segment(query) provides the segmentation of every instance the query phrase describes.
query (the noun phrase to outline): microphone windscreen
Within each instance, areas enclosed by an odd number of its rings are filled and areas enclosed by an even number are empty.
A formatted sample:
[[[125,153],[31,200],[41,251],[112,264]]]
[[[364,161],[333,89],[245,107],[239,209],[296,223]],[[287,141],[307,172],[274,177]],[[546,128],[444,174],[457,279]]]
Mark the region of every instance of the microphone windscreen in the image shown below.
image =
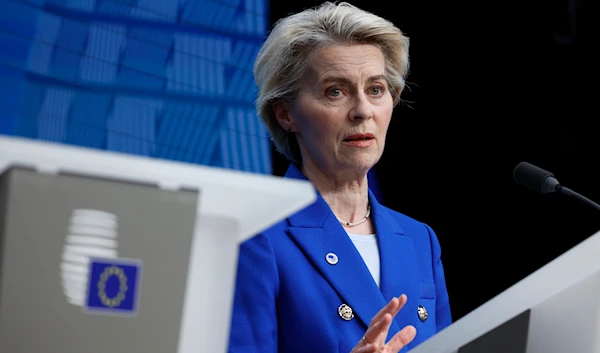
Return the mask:
[[[550,177],[555,177],[552,173],[527,162],[520,162],[515,168],[513,172],[513,179],[519,184],[534,190],[538,192],[545,193],[547,192],[546,187],[546,180]]]

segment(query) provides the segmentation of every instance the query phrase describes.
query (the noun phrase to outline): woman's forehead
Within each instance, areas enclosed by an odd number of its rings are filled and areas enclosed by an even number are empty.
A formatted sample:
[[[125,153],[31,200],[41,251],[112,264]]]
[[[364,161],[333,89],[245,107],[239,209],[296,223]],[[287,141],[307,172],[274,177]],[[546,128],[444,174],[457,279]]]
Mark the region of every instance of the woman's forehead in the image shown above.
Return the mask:
[[[385,70],[385,60],[383,54],[379,48],[371,45],[337,45],[325,48],[312,56],[308,63],[306,75],[312,81],[324,82],[331,81],[365,81],[383,77]]]

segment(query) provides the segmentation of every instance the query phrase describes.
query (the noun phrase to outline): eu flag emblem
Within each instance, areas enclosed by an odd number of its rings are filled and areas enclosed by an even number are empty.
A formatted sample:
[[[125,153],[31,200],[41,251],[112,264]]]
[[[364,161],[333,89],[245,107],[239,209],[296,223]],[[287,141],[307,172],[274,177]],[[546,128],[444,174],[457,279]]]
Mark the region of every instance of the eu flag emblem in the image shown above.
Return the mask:
[[[129,259],[90,259],[89,276],[85,309],[89,312],[101,312],[106,314],[127,315],[135,315],[137,312],[139,289],[139,284],[141,277],[141,262]]]

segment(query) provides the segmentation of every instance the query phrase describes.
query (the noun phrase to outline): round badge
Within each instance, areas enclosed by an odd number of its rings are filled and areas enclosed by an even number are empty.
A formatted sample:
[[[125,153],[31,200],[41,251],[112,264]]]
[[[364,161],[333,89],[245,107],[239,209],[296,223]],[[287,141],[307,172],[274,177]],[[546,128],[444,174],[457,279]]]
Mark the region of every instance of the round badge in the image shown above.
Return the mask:
[[[326,261],[330,264],[333,265],[337,264],[339,260],[338,256],[334,253],[330,252],[331,253],[326,254],[325,259],[326,257]]]

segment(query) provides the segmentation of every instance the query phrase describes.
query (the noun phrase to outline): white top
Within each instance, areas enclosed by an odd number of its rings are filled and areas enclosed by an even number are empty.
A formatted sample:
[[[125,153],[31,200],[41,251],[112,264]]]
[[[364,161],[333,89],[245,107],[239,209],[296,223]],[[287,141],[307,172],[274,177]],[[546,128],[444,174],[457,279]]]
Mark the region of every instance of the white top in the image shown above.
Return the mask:
[[[356,234],[347,232],[350,238],[354,244],[356,248],[362,257],[370,272],[378,287],[380,283],[380,261],[377,242],[376,239],[375,234],[365,235]]]

